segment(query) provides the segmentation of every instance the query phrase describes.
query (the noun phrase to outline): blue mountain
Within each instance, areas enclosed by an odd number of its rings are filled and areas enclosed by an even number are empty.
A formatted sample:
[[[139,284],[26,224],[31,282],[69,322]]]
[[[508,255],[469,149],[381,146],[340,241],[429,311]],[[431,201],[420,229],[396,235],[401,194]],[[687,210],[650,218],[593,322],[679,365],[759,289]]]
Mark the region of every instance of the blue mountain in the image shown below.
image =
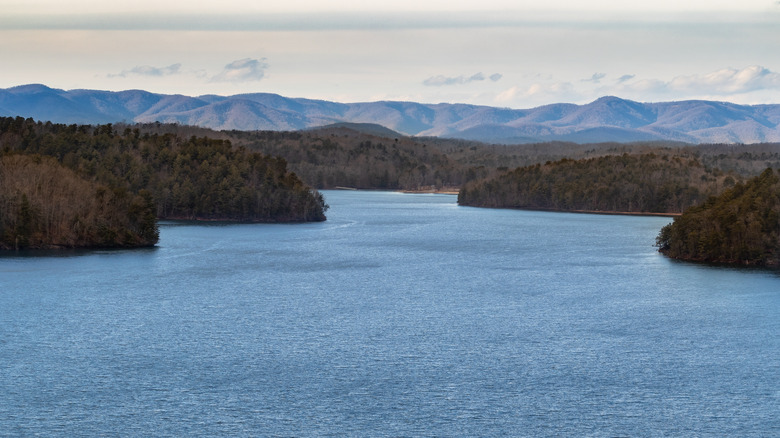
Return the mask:
[[[627,142],[646,140],[668,140],[692,143],[741,143],[780,142],[780,105],[739,105],[730,103],[698,100],[652,103],[644,103],[608,96],[584,105],[554,104],[528,109],[513,109],[461,104],[430,104],[391,101],[344,103],[298,98],[289,98],[269,93],[257,93],[222,96],[213,95],[191,96],[158,94],[140,90],[114,92],[97,90],[61,90],[37,84],[0,89],[0,115],[29,117],[43,121],[86,124],[126,122],[160,122],[186,124],[221,130],[299,130],[341,123],[374,124],[411,136],[436,136],[507,144],[562,140],[582,143],[604,141]]]

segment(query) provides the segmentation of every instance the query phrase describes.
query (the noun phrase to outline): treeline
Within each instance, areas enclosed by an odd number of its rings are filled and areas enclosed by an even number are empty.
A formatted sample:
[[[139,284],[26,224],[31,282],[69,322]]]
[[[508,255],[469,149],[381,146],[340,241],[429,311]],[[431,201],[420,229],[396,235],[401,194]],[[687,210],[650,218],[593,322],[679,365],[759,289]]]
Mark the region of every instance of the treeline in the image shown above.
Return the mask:
[[[192,136],[186,137],[172,133],[142,133],[138,127],[116,127],[110,124],[94,126],[44,123],[18,117],[0,119],[0,157],[23,155],[49,157],[92,185],[72,185],[84,190],[83,197],[92,198],[110,193],[119,196],[124,192],[129,200],[140,196],[151,199],[154,205],[154,215],[159,218],[272,222],[323,221],[327,207],[322,196],[289,170],[285,160],[232,145],[228,139]],[[2,185],[0,193],[9,203],[0,213],[7,222],[18,220],[18,211],[11,211],[11,199],[21,202],[21,193],[25,195],[30,206],[60,202],[55,199],[36,199],[37,196],[59,196],[58,192],[39,192]],[[22,161],[6,161],[6,168],[20,166]],[[53,163],[43,160],[46,168],[53,168]],[[97,239],[95,245],[104,246],[104,240]],[[3,233],[16,228],[5,226]],[[93,188],[103,187],[97,193]],[[7,240],[4,233],[0,239]]]
[[[367,189],[413,190],[434,188],[456,190],[469,181],[485,178],[496,173],[512,168],[568,158],[585,158],[603,156],[675,150],[682,146],[676,143],[654,142],[632,144],[604,143],[588,145],[560,142],[514,145],[491,145],[474,141],[429,137],[383,137],[344,126],[293,132],[259,131],[223,131],[233,142],[264,153],[284,157],[292,170],[308,183],[319,189],[346,187]],[[186,131],[190,127],[180,127]]]
[[[144,189],[133,195],[123,188],[110,188],[81,178],[73,171],[64,167],[52,158],[38,155],[0,155],[0,249],[97,247],[127,247],[150,246],[158,242],[158,234],[154,204],[150,193]]]
[[[136,125],[119,125],[118,130],[127,127],[140,130],[142,134],[173,135],[186,138],[207,136],[229,141],[235,146],[243,146],[250,150],[284,158],[290,170],[294,172],[306,183],[318,189],[329,189],[337,187],[395,190],[441,189],[456,190],[469,181],[481,179],[516,168],[557,161],[565,158],[578,160],[613,155],[640,155],[644,154],[675,155],[694,158],[707,168],[718,168],[746,177],[758,175],[766,167],[780,165],[780,144],[734,145],[693,145],[671,142],[604,143],[580,144],[559,141],[533,144],[509,145],[493,145],[465,140],[429,137],[409,137],[355,125],[342,125],[295,132],[261,131],[212,131],[202,128],[170,124],[151,123]]]
[[[543,209],[570,211],[591,211],[645,213],[680,213],[691,206],[699,204],[724,188],[733,186],[738,178],[704,167],[696,157],[685,154],[664,154],[649,153],[636,155],[610,155],[578,160],[566,159],[523,167],[501,173],[492,177],[467,183],[460,189],[458,204],[481,207]]]
[[[777,172],[767,168],[764,172],[744,183],[740,183],[716,197],[711,198],[701,205],[690,209],[662,229],[656,240],[661,252],[671,257],[683,260],[777,266],[780,262],[780,178]]]
[[[732,145],[719,144],[695,145],[671,142],[640,142],[628,144],[610,142],[589,144],[560,142],[514,145],[492,145],[471,141],[445,138],[383,137],[344,127],[334,127],[298,132],[250,132],[228,131],[220,133],[229,137],[233,142],[264,153],[284,157],[292,170],[308,183],[317,188],[326,189],[341,186],[371,189],[415,190],[422,188],[460,188],[467,182],[486,178],[512,169],[568,159],[576,160],[612,156],[653,154],[684,157],[696,160],[707,169],[718,169],[745,177],[757,176],[765,167],[780,166],[780,144]]]
[[[455,161],[435,147],[408,137],[385,138],[359,132],[346,128],[331,128],[314,131],[286,132],[259,131],[255,132],[227,131],[234,142],[253,150],[284,157],[296,174],[316,188],[327,189],[346,187],[363,189],[412,190],[423,188],[457,188],[469,179],[487,175],[489,170],[483,166],[473,166]]]

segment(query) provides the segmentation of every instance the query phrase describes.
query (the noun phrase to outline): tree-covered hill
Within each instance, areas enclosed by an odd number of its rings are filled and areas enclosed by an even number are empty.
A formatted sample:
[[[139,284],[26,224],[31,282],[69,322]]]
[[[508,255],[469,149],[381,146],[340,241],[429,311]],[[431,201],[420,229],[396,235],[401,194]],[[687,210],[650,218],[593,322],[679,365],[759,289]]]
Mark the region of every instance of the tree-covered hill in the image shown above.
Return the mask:
[[[133,247],[154,245],[158,238],[154,204],[148,191],[142,189],[135,195],[120,187],[110,188],[81,178],[73,171],[64,167],[51,157],[42,157],[38,155],[0,155],[0,249],[104,247]]]
[[[567,211],[622,212],[635,213],[680,213],[689,207],[700,203],[723,188],[735,184],[734,177],[704,167],[697,158],[683,154],[670,155],[650,153],[635,155],[613,155],[577,160],[568,159],[522,167],[484,179],[470,182],[462,187],[457,201],[462,205],[501,208],[545,209]]]
[[[517,145],[492,145],[473,141],[427,137],[386,136],[377,130],[351,125],[341,125],[295,132],[259,131],[215,131],[197,127],[171,124],[149,123],[134,125],[115,125],[115,129],[120,132],[127,128],[140,130],[141,135],[172,135],[183,138],[204,137],[229,141],[234,147],[243,146],[249,150],[283,158],[287,161],[288,169],[294,172],[306,183],[318,189],[329,189],[342,186],[365,189],[416,190],[444,189],[448,191],[456,190],[469,180],[480,179],[505,170],[569,158],[575,160],[609,155],[638,154],[678,155],[696,158],[706,167],[727,170],[745,177],[756,176],[768,166],[780,165],[780,144],[734,145],[717,144],[707,145],[692,145],[668,142],[640,142],[629,144],[606,142],[581,145],[569,142],[553,142]]]
[[[778,266],[780,262],[780,177],[776,171],[767,168],[762,174],[743,183],[738,184],[716,197],[711,198],[701,205],[687,210],[670,224],[663,228],[656,239],[661,252],[671,257],[681,260]]]
[[[492,145],[472,141],[427,137],[383,137],[342,126],[296,132],[244,131],[224,131],[205,134],[198,128],[169,125],[152,126],[144,125],[141,130],[177,129],[181,132],[191,131],[198,135],[223,136],[235,145],[241,145],[256,151],[285,158],[289,167],[307,183],[317,188],[326,189],[341,186],[369,189],[415,190],[424,189],[457,189],[469,181],[480,179],[511,169],[567,159],[575,160],[625,154],[633,155],[650,154],[674,156],[696,159],[707,168],[728,171],[744,177],[756,176],[768,166],[780,166],[780,144],[732,145],[718,144],[696,145],[666,142],[640,142],[629,144],[606,142],[581,145],[569,142],[553,142],[517,145]]]
[[[288,170],[284,159],[234,146],[223,138],[184,136],[172,133],[141,133],[139,129],[126,126],[117,129],[112,124],[93,126],[43,123],[17,117],[0,119],[0,154],[37,154],[54,158],[86,180],[102,184],[113,190],[122,189],[134,194],[147,190],[156,202],[156,213],[159,218],[276,222],[322,221],[327,207],[321,195]]]
[[[407,190],[417,190],[423,188],[457,188],[470,178],[487,175],[487,169],[456,162],[436,147],[430,146],[424,141],[407,137],[383,137],[355,130],[348,126],[335,126],[312,131],[288,132],[258,131],[253,132],[227,131],[234,143],[244,145],[249,149],[283,157],[300,177],[317,188],[326,189],[345,187],[364,189]]]
[[[0,118],[0,155],[31,154],[50,156],[82,178],[113,190],[120,188],[135,196],[144,188],[154,197],[157,217],[273,222],[323,220],[326,206],[320,194],[310,187],[326,189],[342,186],[366,189],[404,190],[465,189],[460,198],[463,204],[497,207],[676,213],[721,191],[742,178],[754,176],[767,167],[780,167],[780,144],[738,145],[689,145],[665,142],[575,144],[556,142],[506,146],[443,138],[383,137],[373,130],[367,133],[348,125],[296,132],[250,131],[215,131],[199,127],[157,123],[130,125],[63,125],[18,118]]]

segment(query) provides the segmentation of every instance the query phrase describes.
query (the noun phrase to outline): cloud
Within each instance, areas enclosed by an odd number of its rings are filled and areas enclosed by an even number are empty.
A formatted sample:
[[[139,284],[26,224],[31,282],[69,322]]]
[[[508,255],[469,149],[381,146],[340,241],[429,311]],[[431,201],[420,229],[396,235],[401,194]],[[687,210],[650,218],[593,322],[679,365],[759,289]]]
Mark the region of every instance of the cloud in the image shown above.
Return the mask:
[[[766,102],[776,101],[780,93],[780,72],[776,72],[762,66],[754,65],[742,68],[726,68],[706,73],[676,76],[669,79],[643,78],[633,74],[625,74],[613,80],[604,80],[612,75],[597,73],[587,79],[566,81],[537,77],[528,82],[518,84],[499,93],[493,100],[498,104],[525,108],[537,105],[565,102],[584,103],[605,95],[613,95],[643,101],[659,101],[696,99],[719,100],[734,102],[755,103],[756,96]]]
[[[459,85],[466,84],[477,81],[483,81],[487,78],[480,72],[468,77],[464,76],[448,77],[441,75],[434,76],[424,80],[423,84],[427,86],[440,86]],[[489,79],[494,82],[499,80],[504,76],[498,73],[496,73],[489,76]]]
[[[177,63],[166,67],[155,67],[147,65],[137,66],[131,69],[123,71],[117,74],[109,74],[108,77],[127,77],[132,75],[145,76],[158,77],[171,75],[180,73],[181,63]]]
[[[224,67],[222,72],[214,76],[209,80],[212,82],[249,82],[262,80],[265,76],[265,71],[269,66],[265,58],[257,59],[246,58],[234,61]]]
[[[570,101],[578,101],[581,97],[571,82],[556,82],[554,83],[535,83],[528,87],[514,86],[502,92],[496,96],[495,101],[501,103],[515,102],[520,103],[544,103]]]
[[[676,96],[731,96],[764,90],[780,90],[780,73],[774,72],[762,66],[754,65],[742,69],[726,68],[705,74],[687,75],[677,76],[668,81],[664,81],[656,79],[648,79],[634,80],[634,75],[626,75],[618,81],[618,91],[652,93]]]
[[[731,68],[723,69],[704,75],[678,76],[669,83],[669,88],[675,91],[693,91],[714,93],[728,95],[745,93],[759,90],[780,88],[780,73],[773,72],[764,67],[755,65],[739,70]]]
[[[514,100],[520,92],[520,87],[514,86],[498,94],[495,99],[498,102],[509,102]]]
[[[597,84],[607,75],[604,73],[594,73],[591,77],[591,78],[580,80],[583,82],[592,82]]]
[[[257,59],[245,58],[228,63],[221,72],[215,75],[210,75],[204,70],[191,70],[183,71],[180,63],[175,64],[165,67],[157,67],[146,65],[137,66],[116,74],[107,74],[109,78],[136,76],[155,77],[161,77],[179,74],[185,74],[194,76],[204,81],[215,82],[234,82],[232,83],[260,81],[265,77],[265,71],[269,66],[265,58]]]

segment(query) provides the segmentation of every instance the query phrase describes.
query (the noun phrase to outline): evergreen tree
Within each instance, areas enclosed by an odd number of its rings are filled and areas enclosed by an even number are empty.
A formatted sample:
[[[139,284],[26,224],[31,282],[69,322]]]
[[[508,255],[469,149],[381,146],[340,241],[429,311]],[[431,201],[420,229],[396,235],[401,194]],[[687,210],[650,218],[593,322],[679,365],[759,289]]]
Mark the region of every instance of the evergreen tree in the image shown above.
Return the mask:
[[[778,265],[780,261],[780,178],[776,172],[767,168],[762,174],[749,180],[743,184],[737,184],[720,195],[709,199],[702,205],[687,210],[672,223],[662,228],[656,240],[661,252],[673,258],[695,261],[765,265]]]

